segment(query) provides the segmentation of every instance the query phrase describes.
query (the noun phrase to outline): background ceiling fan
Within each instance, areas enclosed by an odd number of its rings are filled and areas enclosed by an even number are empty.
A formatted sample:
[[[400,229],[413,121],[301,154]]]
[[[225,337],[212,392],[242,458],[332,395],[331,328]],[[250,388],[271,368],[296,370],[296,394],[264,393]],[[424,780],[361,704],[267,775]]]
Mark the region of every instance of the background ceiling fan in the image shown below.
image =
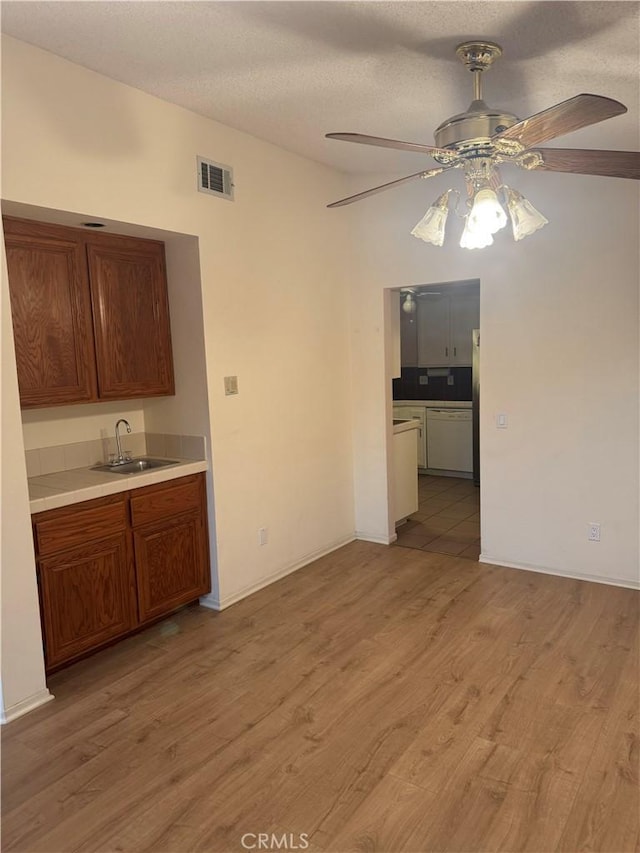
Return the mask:
[[[328,133],[327,138],[426,154],[439,165],[367,190],[329,204],[330,208],[346,205],[410,181],[430,178],[457,167],[464,170],[470,209],[466,223],[473,225],[477,201],[484,202],[485,211],[491,206],[496,220],[486,233],[484,245],[490,245],[490,235],[507,223],[503,205],[501,215],[490,196],[502,191],[504,205],[511,215],[515,239],[521,239],[546,224],[546,220],[520,194],[503,184],[497,167],[511,164],[526,170],[552,171],[633,179],[640,179],[640,152],[608,150],[537,148],[542,143],[626,112],[627,108],[616,100],[593,94],[580,94],[522,120],[510,113],[487,106],[482,96],[482,75],[503,52],[497,43],[477,40],[462,43],[456,49],[456,54],[473,75],[474,98],[467,111],[444,120],[435,131],[435,146],[351,133]],[[442,195],[412,233],[436,245],[442,245],[450,191]],[[530,220],[518,232],[513,215]],[[440,214],[436,229],[430,227],[438,210]],[[414,233],[423,225],[423,233]],[[477,242],[469,248],[481,247]]]

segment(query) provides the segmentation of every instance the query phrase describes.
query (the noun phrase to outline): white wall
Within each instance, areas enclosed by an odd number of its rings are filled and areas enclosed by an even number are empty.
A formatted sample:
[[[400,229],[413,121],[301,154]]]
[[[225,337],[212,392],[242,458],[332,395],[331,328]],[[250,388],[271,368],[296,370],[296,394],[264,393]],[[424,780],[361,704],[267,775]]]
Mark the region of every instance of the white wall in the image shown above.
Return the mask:
[[[366,429],[365,440],[355,446],[357,527],[387,536],[385,434],[389,401],[383,375],[381,336],[384,288],[479,277],[481,281],[481,391],[482,549],[485,560],[629,584],[638,584],[639,496],[638,186],[632,181],[549,174],[532,175],[513,168],[504,177],[523,192],[551,221],[542,231],[518,243],[501,233],[492,248],[474,252],[459,249],[460,221],[451,214],[445,245],[441,250],[409,236],[410,230],[441,191],[462,181],[460,175],[404,187],[362,202],[356,224],[361,271],[352,298],[360,310],[354,324],[354,356],[360,380],[355,387],[354,407]],[[352,193],[383,182],[388,175],[352,181]],[[602,524],[602,542],[587,542],[587,522]],[[499,411],[509,414],[509,429],[497,431],[494,417]]]
[[[127,419],[135,433],[145,431],[144,409],[141,401],[126,402],[116,401],[111,402],[22,410],[22,419],[25,450],[47,447],[108,437],[113,437],[116,420],[122,417]]]
[[[343,177],[329,169],[117,83],[11,38],[3,39],[3,198],[10,202],[75,213],[78,219],[105,218],[194,236],[199,242],[215,511],[220,603],[225,604],[354,536],[349,359],[349,243],[340,222],[324,205],[345,193]],[[195,192],[195,157],[199,154],[235,167],[235,203]],[[238,374],[240,395],[224,397],[223,376]],[[269,527],[269,545],[258,547],[257,528]],[[9,397],[5,404],[17,411],[17,398]],[[4,650],[7,658],[16,651],[9,642]],[[14,474],[24,487],[22,470]]]
[[[20,419],[19,402],[4,246],[2,238],[0,253],[1,303],[1,386],[2,396],[0,486],[0,520],[2,532],[0,540],[1,593],[2,609],[1,632],[2,675],[0,691],[0,721],[5,722],[51,698],[45,684],[33,545],[31,533],[24,452]]]
[[[198,240],[194,237],[164,234],[163,239],[165,243],[172,342],[174,358],[175,394],[169,397],[152,398],[144,401],[144,419],[146,432],[205,435],[207,444],[207,457],[211,462],[211,427],[208,401],[205,338],[203,321],[202,289]],[[220,601],[220,589],[217,560],[215,506],[215,485],[212,467],[207,473],[208,517],[209,526],[212,590],[205,603],[217,606]]]

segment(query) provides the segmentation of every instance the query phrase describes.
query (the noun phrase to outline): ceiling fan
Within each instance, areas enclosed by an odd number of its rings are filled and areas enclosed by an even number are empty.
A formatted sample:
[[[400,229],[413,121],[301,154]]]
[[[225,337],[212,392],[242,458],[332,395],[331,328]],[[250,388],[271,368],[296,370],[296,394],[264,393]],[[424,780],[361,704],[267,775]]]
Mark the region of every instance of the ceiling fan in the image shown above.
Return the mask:
[[[522,120],[510,113],[489,107],[482,97],[482,75],[502,53],[500,45],[487,41],[469,41],[458,45],[455,53],[473,75],[474,97],[469,109],[442,122],[435,131],[435,146],[389,139],[355,133],[328,133],[326,138],[428,154],[439,165],[367,190],[329,204],[330,208],[346,205],[399,185],[419,179],[427,179],[454,168],[464,169],[467,195],[464,232],[460,245],[467,248],[480,248],[493,242],[493,234],[506,225],[508,212],[516,241],[547,225],[547,220],[517,191],[503,183],[498,167],[502,165],[514,165],[526,170],[551,171],[632,179],[640,179],[640,152],[608,150],[537,148],[541,143],[624,113],[628,109],[616,100],[593,94],[580,94]],[[439,197],[411,234],[439,246],[443,245],[450,195],[458,190],[448,190]]]

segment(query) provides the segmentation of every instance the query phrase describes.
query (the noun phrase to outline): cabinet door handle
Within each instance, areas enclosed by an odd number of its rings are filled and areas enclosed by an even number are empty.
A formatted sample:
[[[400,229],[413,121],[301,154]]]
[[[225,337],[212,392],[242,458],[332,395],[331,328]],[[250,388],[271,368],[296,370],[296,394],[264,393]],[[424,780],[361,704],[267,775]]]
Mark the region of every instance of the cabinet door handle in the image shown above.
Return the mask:
[[[448,356],[448,347],[445,347],[445,356]]]
[[[457,352],[457,348],[455,347],[454,346],[453,351],[454,356],[456,356]]]

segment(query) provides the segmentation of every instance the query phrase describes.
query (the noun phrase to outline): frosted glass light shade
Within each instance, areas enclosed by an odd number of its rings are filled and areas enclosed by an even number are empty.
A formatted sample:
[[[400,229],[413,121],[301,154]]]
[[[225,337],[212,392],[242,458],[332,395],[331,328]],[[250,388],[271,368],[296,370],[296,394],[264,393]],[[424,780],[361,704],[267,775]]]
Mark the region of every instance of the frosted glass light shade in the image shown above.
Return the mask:
[[[505,187],[507,195],[507,206],[512,226],[514,240],[518,241],[532,234],[536,231],[548,224],[548,220],[525,198],[519,192],[508,187]]]
[[[408,314],[415,313],[417,306],[412,293],[407,293],[402,304],[402,310]]]
[[[507,221],[507,216],[497,197],[496,193],[491,189],[487,187],[480,190],[475,195],[472,208],[469,214],[467,224],[469,229],[484,232],[491,234],[495,233],[506,225]]]
[[[493,236],[489,231],[478,228],[475,229],[470,227],[470,215],[466,217],[464,230],[460,242],[460,247],[470,249],[483,248],[493,244]]]
[[[449,190],[441,195],[412,230],[411,234],[416,237],[437,246],[442,246],[444,241],[445,229],[448,213],[448,202]]]

